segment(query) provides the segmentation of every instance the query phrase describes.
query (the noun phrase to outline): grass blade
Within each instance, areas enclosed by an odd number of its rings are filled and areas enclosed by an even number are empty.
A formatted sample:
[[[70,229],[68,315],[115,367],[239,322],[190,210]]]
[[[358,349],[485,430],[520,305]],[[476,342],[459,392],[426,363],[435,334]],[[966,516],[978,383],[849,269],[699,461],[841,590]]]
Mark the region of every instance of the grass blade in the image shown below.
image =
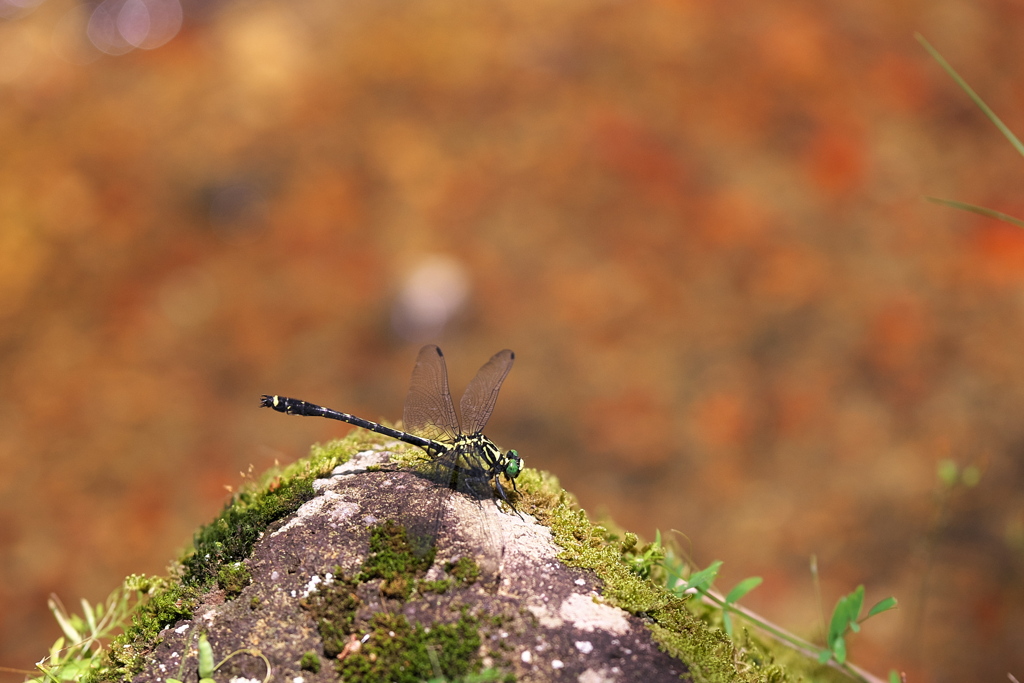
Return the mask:
[[[1018,139],[967,83],[926,39],[920,33],[915,33],[915,37],[930,55],[947,73],[984,113],[1023,157],[1024,155],[1024,146]]]
[[[999,211],[963,202],[952,200],[947,200],[931,197],[926,197],[927,201],[971,212],[1010,223],[1019,227],[1024,228],[1024,221],[1021,220]]]

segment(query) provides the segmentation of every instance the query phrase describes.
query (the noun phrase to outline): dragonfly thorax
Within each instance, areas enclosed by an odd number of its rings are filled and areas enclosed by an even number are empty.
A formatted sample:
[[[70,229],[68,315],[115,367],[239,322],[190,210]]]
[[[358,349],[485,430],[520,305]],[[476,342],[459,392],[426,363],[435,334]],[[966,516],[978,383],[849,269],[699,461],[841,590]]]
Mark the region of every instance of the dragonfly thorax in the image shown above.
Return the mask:
[[[520,473],[522,466],[522,459],[514,449],[504,453],[487,437],[481,434],[461,435],[452,442],[446,445],[445,452],[452,460],[452,464],[473,475],[491,478],[503,474],[510,480],[514,480]]]
[[[512,485],[512,490],[517,491],[515,479],[519,476],[522,468],[522,459],[514,449],[504,453],[488,438],[482,434],[458,435],[454,440],[447,442],[433,442],[434,449],[426,449],[436,465],[448,473],[441,478],[449,488],[475,490],[478,495],[486,495],[486,490],[493,484],[500,498],[511,506],[512,504],[500,480],[502,474]]]

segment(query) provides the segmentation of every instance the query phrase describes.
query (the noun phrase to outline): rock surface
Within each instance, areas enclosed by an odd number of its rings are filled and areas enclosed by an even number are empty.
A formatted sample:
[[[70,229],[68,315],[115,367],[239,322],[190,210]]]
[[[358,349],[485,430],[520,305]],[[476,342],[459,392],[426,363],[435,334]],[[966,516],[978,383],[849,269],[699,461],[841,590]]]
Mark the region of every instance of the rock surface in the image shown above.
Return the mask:
[[[383,674],[376,653],[402,634],[380,628],[382,617],[440,633],[445,625],[472,624],[480,639],[469,671],[490,667],[523,681],[674,681],[687,672],[686,666],[658,649],[642,619],[601,601],[602,582],[591,572],[561,563],[550,530],[529,517],[502,512],[492,503],[444,491],[415,473],[391,468],[388,451],[365,451],[316,482],[317,495],[293,514],[271,525],[244,562],[252,581],[230,598],[223,589],[208,593],[192,619],[170,626],[137,683],[160,682],[168,678],[197,681],[195,653],[198,633],[206,634],[217,663],[239,649],[259,650],[270,663],[273,680],[300,683],[338,681],[337,633],[350,638],[341,659],[351,668],[344,680],[388,680],[396,674]],[[371,532],[390,519],[411,530],[434,528],[437,533],[436,558],[407,597],[381,579],[358,579],[371,554]],[[241,678],[263,680],[268,672],[262,658],[245,653],[233,656],[217,670],[217,680]],[[410,655],[407,680],[423,680],[439,675],[447,645],[427,646],[433,670],[417,671]],[[481,576],[475,581],[456,580],[452,562],[467,556],[476,560]],[[322,608],[330,595],[343,597],[351,607],[342,623],[333,623]],[[446,588],[427,589],[428,583],[447,579]]]

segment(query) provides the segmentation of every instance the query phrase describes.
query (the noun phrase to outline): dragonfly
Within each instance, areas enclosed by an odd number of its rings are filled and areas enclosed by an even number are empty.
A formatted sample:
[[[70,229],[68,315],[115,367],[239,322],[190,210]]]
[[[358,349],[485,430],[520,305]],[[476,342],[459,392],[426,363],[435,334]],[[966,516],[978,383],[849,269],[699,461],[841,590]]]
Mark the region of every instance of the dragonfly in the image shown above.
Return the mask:
[[[416,446],[425,451],[430,460],[428,475],[444,492],[461,491],[480,501],[493,499],[492,488],[513,511],[517,511],[501,481],[503,476],[517,493],[516,480],[525,465],[523,459],[514,448],[504,452],[482,433],[493,411],[500,389],[514,362],[515,352],[506,349],[494,354],[469,383],[460,401],[462,422],[457,417],[451,395],[444,355],[437,345],[427,345],[420,350],[413,371],[403,415],[404,431],[298,399],[272,395],[261,395],[261,405],[289,415],[314,416],[337,420]],[[447,496],[438,505],[438,525]],[[432,534],[436,538],[436,527]]]

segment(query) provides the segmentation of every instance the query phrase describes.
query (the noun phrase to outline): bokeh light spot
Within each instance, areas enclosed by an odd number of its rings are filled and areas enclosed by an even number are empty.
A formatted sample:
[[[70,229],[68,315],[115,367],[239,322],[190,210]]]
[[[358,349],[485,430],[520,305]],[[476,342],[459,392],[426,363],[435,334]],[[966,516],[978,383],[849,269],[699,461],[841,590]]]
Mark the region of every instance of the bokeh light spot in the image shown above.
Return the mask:
[[[470,281],[464,265],[452,257],[440,255],[427,256],[407,277],[398,295],[392,314],[393,329],[400,338],[417,343],[436,338],[447,324],[462,310],[470,294]]]
[[[88,24],[87,35],[94,46],[102,52],[113,55],[125,54],[135,48],[154,49],[167,43],[180,31],[183,20],[183,11],[179,0],[106,0],[93,11]]]
[[[136,47],[141,46],[150,35],[152,23],[149,11],[144,0],[127,0],[118,14],[116,23],[118,31],[127,42]]]
[[[0,18],[7,19],[23,16],[34,10],[43,0],[0,0]]]

